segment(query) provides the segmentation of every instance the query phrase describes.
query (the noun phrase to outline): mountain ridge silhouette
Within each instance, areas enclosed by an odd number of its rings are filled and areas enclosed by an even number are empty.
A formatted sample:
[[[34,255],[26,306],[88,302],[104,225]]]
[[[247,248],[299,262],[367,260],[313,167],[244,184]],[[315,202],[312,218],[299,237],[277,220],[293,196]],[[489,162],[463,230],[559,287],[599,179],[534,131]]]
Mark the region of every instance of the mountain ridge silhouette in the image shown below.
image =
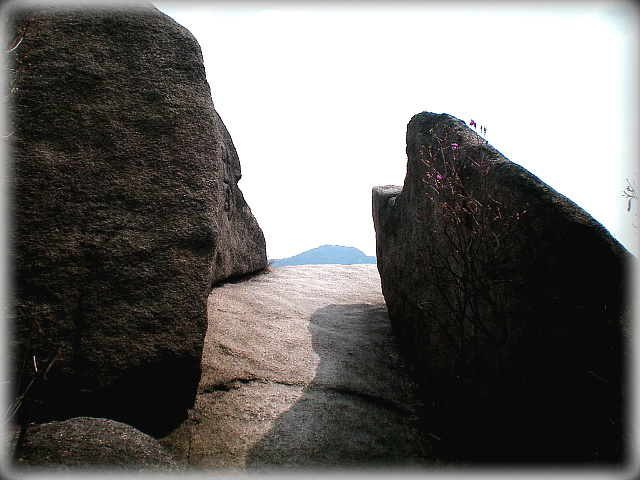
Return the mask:
[[[330,245],[326,244],[284,259],[270,259],[270,267],[277,268],[284,266],[299,265],[322,265],[333,264],[342,265],[365,264],[372,264],[376,263],[376,256],[368,256],[358,249],[350,246]]]

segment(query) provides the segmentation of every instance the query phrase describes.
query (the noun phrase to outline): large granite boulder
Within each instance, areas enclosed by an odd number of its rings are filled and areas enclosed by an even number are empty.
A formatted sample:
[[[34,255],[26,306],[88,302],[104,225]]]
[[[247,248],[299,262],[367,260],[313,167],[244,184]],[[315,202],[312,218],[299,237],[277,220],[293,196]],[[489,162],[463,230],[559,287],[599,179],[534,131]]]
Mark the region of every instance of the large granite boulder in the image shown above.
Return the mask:
[[[84,415],[114,418],[150,432],[162,431],[174,424],[193,404],[200,376],[200,363],[207,322],[206,300],[213,282],[263,269],[267,264],[264,236],[238,188],[240,165],[231,137],[214,109],[199,44],[187,30],[149,4],[140,6],[27,8],[19,5],[10,12],[9,33],[8,152],[12,163],[8,177],[11,193],[14,316],[14,390],[23,390],[35,364],[43,368],[58,354],[38,395],[34,421]]]
[[[179,473],[185,470],[161,445],[158,441],[128,425],[107,419],[100,418],[78,417],[63,421],[29,425],[24,441],[21,445],[16,463],[16,474],[37,471],[55,473],[88,471],[92,473],[113,472],[126,473]]]
[[[407,128],[407,171],[404,187],[374,187],[373,212],[376,232],[378,266],[392,325],[405,353],[410,357],[433,411],[428,429],[442,440],[443,451],[452,456],[476,461],[620,461],[626,452],[624,394],[626,387],[625,350],[630,313],[626,279],[633,257],[591,216],[517,164],[510,162],[463,122],[448,115],[422,113],[413,117]]]

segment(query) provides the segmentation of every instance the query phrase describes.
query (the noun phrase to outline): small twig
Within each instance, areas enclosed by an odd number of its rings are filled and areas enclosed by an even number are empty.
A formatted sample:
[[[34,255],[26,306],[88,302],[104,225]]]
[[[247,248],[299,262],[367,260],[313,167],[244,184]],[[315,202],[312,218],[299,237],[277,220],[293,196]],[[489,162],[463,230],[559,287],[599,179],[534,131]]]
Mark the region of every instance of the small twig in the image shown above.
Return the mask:
[[[36,387],[39,387],[41,383],[45,381],[46,377],[60,353],[60,347],[48,364],[44,370],[36,371],[35,375],[23,393],[16,400],[12,406],[12,410],[5,424],[22,408],[26,408],[26,413],[20,423],[20,432],[15,447],[12,460],[14,464],[18,462],[22,446],[25,440],[28,426],[29,425],[36,399],[35,395],[27,396],[30,391],[37,391]],[[36,364],[34,355],[34,365]]]
[[[10,53],[16,50],[20,45],[24,39],[24,37],[21,37],[19,41],[18,41],[16,45],[9,50],[6,50],[5,53]]]

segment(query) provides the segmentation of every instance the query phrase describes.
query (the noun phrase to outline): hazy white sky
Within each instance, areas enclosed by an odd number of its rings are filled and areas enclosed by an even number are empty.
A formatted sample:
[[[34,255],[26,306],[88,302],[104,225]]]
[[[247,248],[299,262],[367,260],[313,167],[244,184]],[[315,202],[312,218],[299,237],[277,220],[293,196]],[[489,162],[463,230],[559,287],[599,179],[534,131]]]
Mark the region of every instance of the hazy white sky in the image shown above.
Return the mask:
[[[269,258],[284,258],[326,243],[357,247],[370,255],[375,255],[375,238],[371,214],[371,189],[374,185],[403,184],[406,167],[405,144],[406,125],[413,115],[422,111],[448,113],[468,122],[472,118],[487,128],[487,139],[494,147],[588,211],[631,251],[638,254],[638,240],[622,194],[627,178],[635,179],[638,171],[638,11],[633,2],[408,2],[360,2],[348,4],[333,2],[214,2],[153,2],[161,10],[190,30],[200,43],[215,106],[229,130],[239,154],[243,173],[240,187],[265,234]]]

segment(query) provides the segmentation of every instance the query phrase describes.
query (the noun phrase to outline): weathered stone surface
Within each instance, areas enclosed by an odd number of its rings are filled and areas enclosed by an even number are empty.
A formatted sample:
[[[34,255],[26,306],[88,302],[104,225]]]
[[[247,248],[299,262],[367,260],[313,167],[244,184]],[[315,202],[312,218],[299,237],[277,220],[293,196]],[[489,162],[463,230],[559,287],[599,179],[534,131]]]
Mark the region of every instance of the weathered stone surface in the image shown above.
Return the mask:
[[[412,382],[397,350],[381,292],[379,275],[374,265],[309,265],[305,266],[286,266],[239,283],[228,283],[213,289],[209,299],[210,321],[203,357],[203,374],[196,404],[187,421],[160,442],[193,468],[244,471],[287,469],[287,473],[345,468],[371,469],[383,467],[404,473],[438,462],[430,453],[432,437],[422,438],[418,427],[419,405]]]
[[[16,472],[33,471],[90,471],[94,473],[113,471],[122,472],[175,473],[184,471],[183,467],[153,438],[128,425],[103,418],[77,417],[65,421],[42,424],[31,424],[20,451]]]
[[[213,106],[199,45],[187,30],[148,4],[135,7],[79,7],[40,9],[19,8],[11,12],[9,53],[11,63],[8,131],[12,194],[15,315],[17,330],[14,359],[17,370],[34,356],[41,365],[59,351],[34,418],[40,420],[85,415],[107,417],[123,421],[149,432],[165,429],[193,405],[200,374],[200,361],[207,325],[206,302],[212,282],[264,268],[267,263],[264,236],[237,186],[241,167],[229,134]]]
[[[504,461],[621,461],[625,452],[625,411],[624,407],[626,330],[630,317],[625,278],[634,259],[594,218],[521,167],[509,161],[461,121],[450,116],[424,113],[412,117],[407,130],[407,172],[404,187],[374,187],[373,210],[376,231],[378,267],[391,320],[395,331],[435,403],[434,416],[441,419],[442,447],[451,449],[448,454],[471,460]]]

